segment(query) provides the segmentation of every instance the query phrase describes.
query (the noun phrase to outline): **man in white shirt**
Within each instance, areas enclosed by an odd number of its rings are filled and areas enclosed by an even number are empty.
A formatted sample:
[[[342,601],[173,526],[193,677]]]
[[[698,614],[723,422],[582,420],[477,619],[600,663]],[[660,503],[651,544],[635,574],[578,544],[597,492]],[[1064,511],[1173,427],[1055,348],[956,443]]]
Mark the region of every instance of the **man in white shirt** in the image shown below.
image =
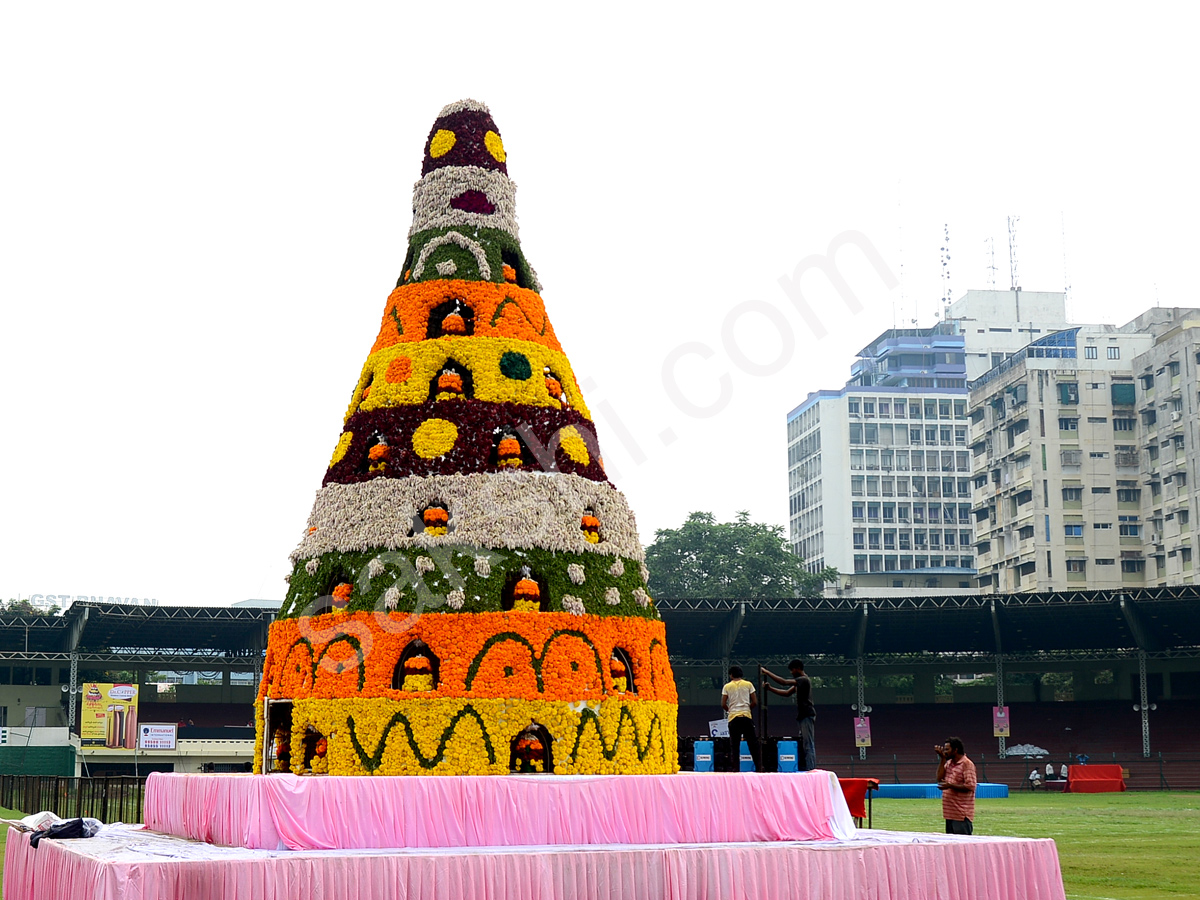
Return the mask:
[[[761,770],[759,747],[751,711],[757,707],[757,696],[753,684],[743,678],[743,670],[738,666],[731,666],[729,670],[730,681],[722,689],[722,709],[726,712],[729,728],[731,748],[730,753],[730,770],[736,772],[740,770],[740,745],[742,740],[746,740],[757,773]]]

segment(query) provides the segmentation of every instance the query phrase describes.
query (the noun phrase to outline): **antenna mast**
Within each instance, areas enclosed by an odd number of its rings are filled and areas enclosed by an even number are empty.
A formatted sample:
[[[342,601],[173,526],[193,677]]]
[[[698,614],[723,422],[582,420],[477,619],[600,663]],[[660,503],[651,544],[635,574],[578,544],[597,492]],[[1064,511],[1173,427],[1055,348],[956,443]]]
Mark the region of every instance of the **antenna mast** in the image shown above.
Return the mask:
[[[988,264],[985,268],[986,274],[986,282],[989,289],[995,290],[997,268],[995,264],[995,256],[994,237],[989,237],[983,242],[987,245]]]
[[[1060,210],[1060,220],[1062,231],[1062,250],[1064,273],[1064,311],[1067,311],[1067,320],[1070,321],[1069,309],[1071,297],[1071,283],[1068,275],[1067,254],[1067,248],[1065,234],[1065,214]]]
[[[942,301],[942,319],[946,318],[948,314],[948,309],[951,302],[950,261],[950,254],[948,222],[944,226],[944,240],[941,249],[941,272],[943,292]]]
[[[1010,290],[1015,291],[1020,291],[1020,286],[1018,274],[1016,226],[1020,218],[1019,216],[1009,216],[1007,220],[1008,224],[1008,230],[1010,265],[1010,280],[1011,278]]]

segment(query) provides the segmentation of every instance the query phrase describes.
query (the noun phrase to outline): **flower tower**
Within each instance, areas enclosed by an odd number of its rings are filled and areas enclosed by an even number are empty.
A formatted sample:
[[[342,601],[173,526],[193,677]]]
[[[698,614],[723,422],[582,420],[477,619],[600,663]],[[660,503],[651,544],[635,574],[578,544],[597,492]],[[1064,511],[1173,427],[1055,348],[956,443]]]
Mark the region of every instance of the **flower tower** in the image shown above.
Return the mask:
[[[443,108],[427,139],[403,271],[384,308],[381,328],[355,386],[340,436],[293,563],[287,597],[271,629],[257,711],[259,770],[346,774],[669,773],[677,771],[677,698],[661,621],[646,590],[647,571],[633,513],[606,476],[587,405],[546,313],[537,278],[521,249],[505,146],[486,106],[468,99]]]

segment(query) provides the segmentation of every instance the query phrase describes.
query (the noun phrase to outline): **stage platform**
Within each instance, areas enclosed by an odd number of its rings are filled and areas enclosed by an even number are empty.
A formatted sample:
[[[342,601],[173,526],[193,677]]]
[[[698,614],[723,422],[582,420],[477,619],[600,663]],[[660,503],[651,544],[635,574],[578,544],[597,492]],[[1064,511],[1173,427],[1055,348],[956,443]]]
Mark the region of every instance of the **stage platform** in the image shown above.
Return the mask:
[[[819,770],[802,773],[679,773],[674,775],[540,776],[338,777],[271,775],[150,774],[145,790],[145,822],[152,830],[225,846],[269,850],[499,847],[512,846],[716,843],[817,840],[853,837],[856,829],[835,774]]]
[[[640,900],[861,900],[1065,900],[1056,849],[1053,841],[860,831],[847,840],[640,845],[511,847],[458,849],[275,851],[214,846],[128,826],[108,826],[94,838],[69,841],[43,840],[35,851],[27,835],[12,829],[8,833],[3,888],[5,900],[79,897],[91,900],[385,900],[585,900],[626,896]]]

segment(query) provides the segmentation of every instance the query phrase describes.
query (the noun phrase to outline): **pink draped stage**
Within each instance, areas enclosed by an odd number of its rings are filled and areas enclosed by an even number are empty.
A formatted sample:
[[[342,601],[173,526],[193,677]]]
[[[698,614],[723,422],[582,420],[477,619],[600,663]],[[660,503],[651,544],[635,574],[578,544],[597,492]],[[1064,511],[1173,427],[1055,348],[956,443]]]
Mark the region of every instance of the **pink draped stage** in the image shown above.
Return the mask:
[[[9,830],[3,883],[5,900],[40,900],[73,897],[103,900],[293,900],[310,897],[343,900],[507,900],[588,900],[592,898],[635,897],[639,900],[797,900],[1065,900],[1055,845],[1052,841],[861,831],[851,840],[662,846],[552,847],[394,850],[386,851],[264,851],[206,845],[122,826],[111,826],[92,839],[42,842],[34,851],[27,835]]]
[[[151,774],[145,788],[145,823],[152,830],[231,847],[301,850],[539,846],[554,845],[720,843],[850,838],[856,831],[840,787],[832,772],[818,771],[788,774],[684,773],[667,776],[343,777]]]

